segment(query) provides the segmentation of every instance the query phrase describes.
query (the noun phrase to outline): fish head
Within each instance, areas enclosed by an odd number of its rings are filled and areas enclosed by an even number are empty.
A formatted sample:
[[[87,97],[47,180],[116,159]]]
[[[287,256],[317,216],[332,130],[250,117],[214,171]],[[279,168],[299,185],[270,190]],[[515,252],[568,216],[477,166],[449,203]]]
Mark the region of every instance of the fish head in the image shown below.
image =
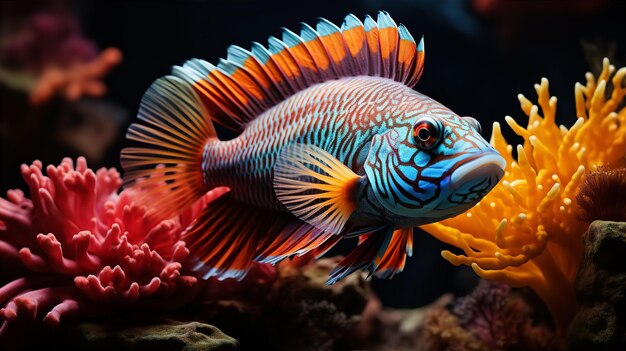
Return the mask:
[[[412,118],[407,118],[406,123],[388,128],[384,132],[373,137],[365,164],[365,170],[368,181],[378,201],[390,213],[400,217],[420,219],[416,222],[432,222],[460,214],[473,206],[493,188],[503,176],[506,161],[481,135],[480,123],[472,117],[461,117],[444,108],[439,108],[435,112],[421,113]]]

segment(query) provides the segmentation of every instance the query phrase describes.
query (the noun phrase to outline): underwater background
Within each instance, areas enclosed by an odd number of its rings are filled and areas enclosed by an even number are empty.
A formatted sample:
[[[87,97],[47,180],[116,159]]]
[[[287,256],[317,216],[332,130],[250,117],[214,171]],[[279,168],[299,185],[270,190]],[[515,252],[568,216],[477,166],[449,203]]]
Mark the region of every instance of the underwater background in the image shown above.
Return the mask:
[[[169,73],[172,66],[194,57],[216,63],[230,45],[248,46],[251,41],[263,42],[271,35],[279,35],[281,27],[298,28],[300,22],[315,23],[319,16],[339,24],[349,12],[359,17],[385,10],[417,36],[424,35],[427,54],[424,73],[415,89],[441,102],[461,115],[475,117],[483,126],[483,137],[489,138],[493,121],[505,125],[504,116],[512,115],[520,124],[525,120],[517,95],[522,94],[535,102],[535,84],[548,77],[551,96],[558,96],[557,125],[573,126],[578,115],[574,84],[585,81],[585,71],[600,76],[605,56],[616,69],[626,66],[626,3],[618,0],[581,1],[448,0],[342,1],[118,1],[4,1],[0,3],[0,193],[3,197],[11,189],[26,189],[24,173],[42,178],[45,171],[19,169],[40,159],[40,170],[54,164],[68,174],[77,169],[121,168],[119,161],[120,150],[128,145],[123,135],[134,120],[142,95],[155,79]],[[381,309],[416,309],[438,301],[441,306],[452,303],[440,300],[442,296],[501,299],[511,293],[509,285],[486,286],[468,265],[455,266],[441,258],[441,250],[461,251],[417,229],[412,257],[407,260],[405,270],[390,280],[352,278],[344,283],[349,289],[334,288],[331,293],[301,278],[306,275],[316,282],[326,275],[324,262],[311,266],[283,268],[281,272],[259,270],[260,284],[246,282],[246,294],[231,285],[206,293],[214,299],[239,295],[255,312],[229,306],[202,305],[207,319],[224,332],[238,340],[242,349],[254,349],[254,338],[291,322],[306,329],[299,344],[263,342],[259,345],[281,349],[402,349],[386,345],[384,335],[369,343],[370,329],[399,328],[406,316],[387,315],[349,337],[333,335],[329,330],[350,331],[350,316],[381,313]],[[296,308],[283,301],[315,300],[320,294],[336,305],[320,304],[297,308],[307,311],[294,316],[286,312]],[[550,319],[548,310],[533,293],[520,288],[513,293],[525,296],[525,303],[540,305],[537,319]],[[524,140],[511,129],[502,127],[502,134],[509,144],[516,145]],[[343,242],[326,256],[343,254],[356,245],[356,240]],[[7,265],[1,267],[0,287],[20,275],[6,272]],[[259,328],[258,333],[233,335],[240,321],[247,328]],[[470,303],[465,300],[455,302],[456,317],[472,315],[462,311]],[[187,311],[171,308],[179,321],[192,320]],[[18,349],[19,337],[8,337],[2,346]],[[564,349],[563,342],[551,341],[536,348]],[[166,265],[176,261],[175,249],[163,255]],[[217,127],[220,139],[235,137],[230,131]],[[430,349],[453,349],[430,340]],[[110,190],[115,193],[116,176],[109,174]],[[376,307],[367,301],[372,293],[381,304]],[[479,349],[483,346],[466,345],[457,349]],[[494,342],[492,349],[511,349]],[[596,343],[591,349],[613,349]],[[260,307],[269,309],[249,319]],[[152,313],[144,315],[146,320],[158,320]],[[408,340],[402,347],[416,350]],[[281,338],[281,333],[275,331],[271,338]],[[235,343],[224,341],[224,350]],[[65,157],[77,160],[69,166]],[[37,327],[42,336],[51,333]],[[307,340],[316,339],[325,341],[311,344]],[[84,343],[69,347],[86,348]],[[31,191],[41,185],[29,184]],[[183,227],[189,223],[182,221],[176,225]],[[272,298],[254,300],[261,295]],[[344,317],[337,317],[338,308]]]

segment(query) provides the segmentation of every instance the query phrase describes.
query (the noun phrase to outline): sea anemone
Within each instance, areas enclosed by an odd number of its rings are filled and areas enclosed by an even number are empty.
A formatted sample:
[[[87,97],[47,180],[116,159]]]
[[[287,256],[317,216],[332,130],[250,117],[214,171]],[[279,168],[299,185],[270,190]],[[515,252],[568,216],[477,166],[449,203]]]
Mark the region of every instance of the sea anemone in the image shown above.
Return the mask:
[[[586,176],[584,181],[577,195],[576,200],[581,209],[581,219],[588,222],[599,220],[622,222],[626,221],[626,168],[612,169],[607,169],[601,168]]]
[[[494,123],[491,143],[508,161],[502,181],[472,209],[461,215],[422,228],[437,238],[462,250],[462,255],[443,250],[442,256],[454,265],[470,265],[477,274],[483,278],[503,282],[515,287],[529,286],[540,296],[550,310],[557,326],[563,330],[572,318],[576,304],[573,285],[579,266],[582,249],[582,237],[589,223],[581,219],[580,208],[573,202],[587,173],[603,166],[606,170],[624,166],[626,147],[626,108],[622,108],[626,89],[621,83],[626,75],[626,67],[617,70],[605,59],[597,81],[591,73],[586,74],[587,85],[575,84],[576,111],[579,118],[569,129],[555,123],[557,98],[549,95],[547,78],[542,79],[541,84],[535,85],[539,107],[520,94],[521,108],[529,118],[526,129],[509,116],[504,119],[514,132],[524,139],[523,145],[517,145],[517,159],[513,158],[513,147],[503,138],[499,123]]]
[[[178,217],[165,220],[156,220],[146,208],[134,205],[138,190],[125,190],[118,194],[121,180],[117,170],[103,168],[95,172],[88,168],[84,158],[78,158],[75,167],[71,159],[65,158],[58,167],[48,166],[44,176],[41,162],[35,161],[31,166],[23,165],[21,170],[33,200],[26,198],[21,190],[10,190],[6,199],[0,198],[0,302],[1,333],[16,319],[43,318],[46,323],[58,324],[65,315],[85,313],[109,313],[115,310],[134,308],[143,308],[160,310],[177,307],[187,302],[197,293],[199,284],[196,277],[184,274],[184,263],[189,253],[180,237],[182,231],[199,213],[206,203],[224,192],[222,187],[210,192]]]

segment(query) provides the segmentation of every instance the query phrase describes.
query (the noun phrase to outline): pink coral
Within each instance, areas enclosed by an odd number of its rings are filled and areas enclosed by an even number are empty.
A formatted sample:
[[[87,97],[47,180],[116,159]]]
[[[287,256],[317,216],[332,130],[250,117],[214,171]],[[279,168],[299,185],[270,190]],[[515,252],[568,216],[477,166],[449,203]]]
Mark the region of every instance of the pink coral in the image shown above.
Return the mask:
[[[170,308],[178,306],[193,297],[200,288],[196,277],[184,274],[184,265],[189,252],[180,237],[182,231],[208,202],[224,193],[225,189],[213,190],[178,217],[164,220],[157,219],[143,207],[135,206],[134,201],[139,195],[137,190],[125,190],[118,194],[121,180],[117,170],[103,168],[95,172],[88,168],[84,158],[79,158],[75,167],[71,159],[65,158],[58,167],[48,166],[44,176],[41,162],[36,161],[30,166],[22,165],[22,174],[29,187],[32,199],[26,198],[21,190],[10,190],[6,199],[0,198],[0,293],[0,318],[4,319],[0,332],[6,329],[10,322],[23,317],[29,319],[42,317],[47,323],[58,324],[64,315],[97,311],[104,312],[121,308]]]

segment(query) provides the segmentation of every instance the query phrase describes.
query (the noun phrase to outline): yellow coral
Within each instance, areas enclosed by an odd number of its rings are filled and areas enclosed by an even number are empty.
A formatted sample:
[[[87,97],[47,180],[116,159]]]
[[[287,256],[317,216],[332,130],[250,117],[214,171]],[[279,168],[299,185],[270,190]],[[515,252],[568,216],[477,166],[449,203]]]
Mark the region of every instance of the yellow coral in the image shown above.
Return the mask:
[[[576,306],[573,286],[582,251],[582,235],[590,224],[579,220],[579,209],[574,200],[586,172],[602,165],[611,168],[624,166],[626,149],[626,107],[617,111],[626,94],[622,81],[626,75],[626,67],[616,71],[606,58],[597,81],[591,73],[586,74],[587,85],[575,84],[575,97],[578,120],[568,129],[555,123],[557,98],[549,95],[547,78],[535,85],[539,107],[520,94],[521,108],[529,118],[527,127],[523,128],[510,115],[504,118],[514,132],[524,138],[524,144],[517,146],[517,161],[512,156],[513,147],[506,142],[496,121],[493,126],[491,144],[507,159],[507,167],[502,181],[472,209],[461,215],[422,228],[438,239],[461,249],[464,254],[457,255],[443,250],[442,256],[455,265],[470,265],[481,278],[501,281],[516,287],[529,286],[541,297],[550,310],[558,327],[563,330],[569,322]]]

